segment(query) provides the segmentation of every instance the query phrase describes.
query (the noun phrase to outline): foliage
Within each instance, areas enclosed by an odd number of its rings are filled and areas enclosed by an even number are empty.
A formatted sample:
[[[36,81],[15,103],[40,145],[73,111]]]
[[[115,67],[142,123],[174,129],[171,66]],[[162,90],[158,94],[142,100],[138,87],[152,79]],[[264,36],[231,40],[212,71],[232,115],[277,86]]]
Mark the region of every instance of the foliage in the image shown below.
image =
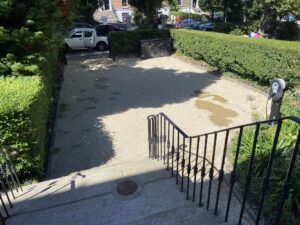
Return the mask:
[[[299,39],[300,31],[300,30],[298,27],[297,23],[293,22],[279,22],[277,26],[275,33],[276,32],[275,34],[278,39],[285,40],[295,41]]]
[[[224,8],[223,5],[223,0],[199,0],[199,6],[203,11],[207,11],[211,12],[211,16],[212,15],[216,12],[220,11]]]
[[[231,21],[240,22],[247,22],[251,21],[260,20],[259,29],[261,32],[269,34],[274,35],[278,25],[278,21],[280,21],[285,15],[292,14],[298,16],[300,15],[300,0],[281,0],[283,1],[275,0],[250,0],[246,1],[242,0],[200,0],[199,3],[200,8],[212,14],[215,12],[219,11],[223,12],[225,22]],[[290,34],[288,29],[285,35]]]
[[[188,13],[184,12],[170,11],[170,16],[179,16],[184,19],[193,19],[197,21],[207,21],[209,20],[209,16],[205,15],[206,14],[202,14]]]
[[[71,10],[73,17],[74,20],[79,21],[90,23],[94,23],[93,16],[94,11],[99,7],[103,6],[103,1],[93,0],[69,0],[69,6],[71,9]]]
[[[176,13],[179,9],[178,2],[177,0],[173,1],[172,1],[169,3],[170,7],[170,11],[176,11]]]
[[[278,18],[282,18],[288,14],[296,10],[296,11],[300,9],[300,1],[296,0],[280,0],[282,1],[274,0],[256,0],[254,6],[257,10],[261,11],[261,23],[260,27],[263,32],[271,33],[272,35],[272,30],[274,30],[274,25],[277,19]]]
[[[155,20],[157,16],[157,11],[161,8],[163,1],[164,0],[144,0],[146,1],[138,0],[129,0],[129,4],[137,9],[140,13],[144,15],[146,20],[145,19],[145,24],[149,27],[155,23]]]
[[[0,145],[9,146],[13,147],[19,152],[14,160],[17,170],[20,174],[22,178],[27,178],[41,173],[43,168],[43,163],[45,151],[45,140],[46,126],[48,114],[48,109],[50,100],[43,82],[42,78],[38,76],[33,76],[29,77],[16,77],[0,78],[0,87],[1,91],[0,100]]]
[[[268,196],[265,203],[264,212],[267,217],[274,218],[281,195],[282,185],[286,175],[296,139],[299,128],[299,125],[294,122],[284,122],[280,134],[275,155],[273,168],[269,186],[270,188]],[[257,203],[259,201],[261,194],[261,185],[264,173],[267,167],[271,149],[272,149],[273,141],[276,127],[274,126],[266,125],[261,128],[255,152],[255,159],[253,169],[253,177],[250,191],[251,195],[250,198],[253,203]],[[289,197],[284,208],[284,217],[280,224],[287,225],[295,225],[300,223],[300,219],[299,215],[300,209],[300,184],[299,180],[300,172],[300,160],[298,156],[291,182]],[[249,161],[250,160],[254,136],[254,129],[250,128],[244,131],[238,163],[238,170],[240,181],[244,181],[247,174]],[[299,103],[300,95],[297,91],[288,91],[284,98],[281,112],[283,116],[300,116],[300,107]],[[231,147],[231,151],[236,152],[235,147],[237,142],[237,138],[235,138]],[[241,183],[243,189],[245,184]]]
[[[281,131],[276,149],[272,173],[270,180],[270,189],[264,205],[264,211],[265,216],[272,220],[275,217],[280,197],[281,197],[282,185],[285,179],[296,139],[300,127],[294,122],[284,122]],[[253,169],[253,176],[250,189],[250,200],[253,204],[257,204],[261,196],[261,185],[264,173],[267,167],[269,158],[273,143],[275,131],[276,127],[267,125],[261,127],[255,153],[255,157]],[[300,184],[299,180],[300,172],[300,158],[298,157],[294,169],[291,181],[289,196],[285,205],[283,217],[280,224],[285,225],[296,225],[300,223],[300,219],[299,215],[300,211]],[[245,188],[244,183],[248,170],[248,165],[251,157],[254,135],[254,128],[249,128],[244,131],[238,162],[238,171],[240,184],[243,190]],[[287,91],[284,97],[281,112],[282,117],[287,116],[293,116],[300,117],[300,96],[299,89],[297,89]],[[237,137],[235,137],[231,146],[231,151],[235,153],[236,149]]]
[[[122,55],[129,55],[133,54],[135,55],[139,54],[140,50],[140,40],[144,39],[159,38],[166,38],[170,37],[170,33],[169,30],[159,30],[155,29],[157,30],[143,30],[116,32],[111,32],[109,37],[110,41],[110,49],[111,53],[113,56]]]
[[[14,146],[18,153],[16,160],[16,166],[23,178],[29,178],[41,173],[45,152],[46,127],[54,82],[57,70],[59,49],[63,44],[63,34],[69,22],[69,11],[68,6],[65,1],[61,0],[53,1],[41,0],[37,1],[31,0],[0,0],[0,87],[1,91],[0,102],[0,145]]]
[[[237,28],[233,30],[230,32],[230,34],[240,36],[238,35],[242,35],[246,33],[241,30],[242,29]]]
[[[300,81],[300,52],[299,50],[300,44],[295,42],[291,42],[271,40],[259,39],[259,40],[212,32],[194,31],[173,29],[171,31],[175,48],[181,54],[191,57],[196,60],[203,60],[213,66],[218,68],[222,71],[229,71],[254,80],[258,81],[262,84],[269,84],[270,80],[280,77],[286,80],[291,88],[299,85]]]
[[[264,205],[264,214],[270,219],[274,219],[276,214],[278,205],[281,195],[282,185],[286,175],[296,139],[297,137],[297,131],[300,126],[293,122],[286,122],[283,124],[274,159],[272,174],[270,178],[269,192]],[[266,125],[261,127],[256,147],[254,164],[253,167],[253,176],[250,188],[250,201],[255,204],[259,202],[261,195],[261,186],[264,174],[265,174],[272,146],[276,127],[274,126]],[[280,224],[291,225],[299,224],[300,221],[298,216],[300,211],[300,196],[299,192],[300,188],[300,183],[297,178],[300,174],[300,161],[298,160],[294,169],[293,177],[292,177],[290,194],[284,209],[284,217]],[[254,128],[250,128],[245,130],[243,135],[238,163],[238,172],[241,186],[244,190],[244,182],[247,175],[249,162],[251,157],[254,134]],[[231,151],[235,153],[236,149],[236,142],[237,138],[235,138],[231,146]]]
[[[237,29],[241,30],[243,34],[249,34],[249,33],[258,31],[259,25],[259,21],[250,21],[246,22],[233,22],[221,23],[223,22],[216,23],[215,30],[216,32],[225,33],[230,33],[235,30]]]

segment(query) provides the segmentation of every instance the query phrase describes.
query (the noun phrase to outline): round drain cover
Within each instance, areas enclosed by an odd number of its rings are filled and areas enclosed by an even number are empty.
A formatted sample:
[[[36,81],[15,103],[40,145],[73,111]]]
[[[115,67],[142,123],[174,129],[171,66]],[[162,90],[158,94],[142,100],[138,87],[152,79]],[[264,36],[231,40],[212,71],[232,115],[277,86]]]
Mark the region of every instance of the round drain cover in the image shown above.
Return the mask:
[[[137,183],[136,183],[133,181],[129,180],[125,180],[118,184],[117,189],[118,194],[122,195],[123,196],[128,196],[133,194],[137,191],[138,187]]]

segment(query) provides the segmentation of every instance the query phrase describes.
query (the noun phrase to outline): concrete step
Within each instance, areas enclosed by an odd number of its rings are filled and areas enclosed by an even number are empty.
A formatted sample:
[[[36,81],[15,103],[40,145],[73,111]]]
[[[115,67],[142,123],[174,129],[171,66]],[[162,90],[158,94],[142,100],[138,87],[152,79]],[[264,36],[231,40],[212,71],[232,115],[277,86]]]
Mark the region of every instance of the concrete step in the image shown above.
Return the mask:
[[[42,225],[70,224],[74,225],[85,224],[127,224],[185,224],[189,225],[196,224],[210,225],[221,224],[220,218],[211,215],[202,209],[197,208],[192,202],[186,201],[184,196],[179,192],[179,188],[174,183],[174,179],[170,177],[170,173],[164,169],[163,164],[152,160],[146,160],[135,165],[125,164],[86,171],[58,179],[52,180],[29,186],[24,187],[24,191],[23,195],[20,194],[14,203],[15,207],[12,212],[12,217],[7,220],[7,225],[13,225],[18,224],[27,225],[44,224]],[[135,194],[128,196],[122,196],[116,190],[117,185],[125,179],[135,181],[138,185],[138,189]]]
[[[13,201],[14,207],[11,211],[11,217],[7,221],[7,225],[30,225],[41,224],[45,225],[68,224],[76,225],[83,224],[106,224],[137,225],[141,224],[191,225],[195,224],[202,225],[226,225],[236,224],[237,216],[240,208],[237,199],[233,196],[232,209],[228,223],[223,223],[228,189],[224,183],[221,191],[224,198],[220,198],[219,212],[219,216],[215,216],[212,211],[213,205],[207,212],[206,207],[199,208],[197,205],[199,197],[199,180],[197,183],[196,201],[186,200],[186,192],[180,193],[180,184],[176,185],[176,179],[171,177],[171,171],[167,171],[162,160],[156,160],[146,159],[135,163],[129,162],[107,166],[103,166],[70,174],[69,176],[48,180],[43,182],[25,186],[23,192],[16,193],[16,199]],[[120,195],[117,190],[118,185],[125,180],[134,181],[138,186],[137,191],[132,195],[128,196]],[[204,184],[204,194],[203,203],[205,207],[206,195],[209,180],[205,179]],[[216,181],[214,181],[212,187],[212,206],[215,200],[216,186]],[[252,224],[245,221],[247,225]],[[186,176],[184,180],[186,186]],[[176,178],[176,170],[174,174]]]
[[[54,207],[34,211],[24,214],[17,215],[8,220],[6,224],[39,225],[70,224],[74,225],[89,224],[105,225],[110,224],[122,224],[126,225],[133,224],[174,224],[191,225],[195,224],[208,225],[214,225],[222,223],[219,218],[208,214],[204,210],[195,208],[191,202],[185,200],[173,183],[173,179],[168,179],[156,181],[152,183],[148,183],[143,185],[141,193],[137,197],[130,199],[122,199],[113,193],[109,193],[84,199],[67,204],[58,205]]]
[[[16,198],[13,200],[14,208],[10,211],[12,215],[15,215],[32,211],[38,210],[42,208],[50,208],[60,204],[64,204],[82,199],[109,193],[112,189],[112,185],[124,179],[135,179],[139,180],[143,183],[151,182],[155,180],[170,177],[168,172],[166,172],[164,165],[154,160],[147,159],[133,164],[130,162],[108,166],[102,166],[87,170],[80,171],[71,174],[67,176],[36,183],[23,187],[24,191],[22,192],[18,192],[14,191]],[[9,198],[13,199],[11,194]]]

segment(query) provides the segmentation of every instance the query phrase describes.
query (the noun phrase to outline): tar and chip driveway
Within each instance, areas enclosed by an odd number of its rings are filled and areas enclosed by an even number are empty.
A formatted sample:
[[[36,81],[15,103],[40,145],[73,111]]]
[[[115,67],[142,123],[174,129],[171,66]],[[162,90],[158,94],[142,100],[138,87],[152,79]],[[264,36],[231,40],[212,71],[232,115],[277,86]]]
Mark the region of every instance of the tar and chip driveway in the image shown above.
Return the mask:
[[[136,58],[123,58],[114,62],[104,57],[100,58],[87,60],[83,59],[70,60],[65,72],[58,110],[58,116],[56,124],[55,140],[50,161],[49,173],[50,177],[59,177],[70,173],[103,165],[114,165],[127,162],[135,163],[144,159],[148,156],[147,137],[147,116],[161,112],[165,113],[189,135],[194,135],[252,121],[253,114],[258,112],[263,115],[266,101],[266,96],[261,93],[235,82],[220,78],[206,72],[201,69],[173,57],[168,57],[143,60]]]
[[[73,57],[66,68],[58,109],[54,142],[50,156],[49,179],[42,182],[26,186],[23,192],[17,193],[11,215],[7,222],[8,225],[52,225],[65,224],[80,225],[84,224],[93,225],[144,225],[223,225],[224,211],[226,209],[228,189],[226,185],[222,185],[218,217],[202,208],[197,207],[195,202],[185,200],[185,195],[181,193],[170,173],[160,161],[148,159],[147,115],[164,112],[190,136],[252,121],[252,114],[263,113],[266,100],[264,95],[237,83],[216,77],[196,67],[172,57],[142,60],[135,58],[120,59],[114,62],[104,57],[96,59],[85,60]],[[124,180],[137,182],[138,191],[127,199],[117,193],[117,185]],[[233,195],[229,220],[227,225],[235,224],[240,211],[240,203]],[[217,143],[216,166],[220,164],[221,152]],[[215,199],[217,178],[213,183],[211,199]],[[204,191],[208,186],[208,178],[204,179]],[[252,224],[246,222],[244,217],[243,225]]]

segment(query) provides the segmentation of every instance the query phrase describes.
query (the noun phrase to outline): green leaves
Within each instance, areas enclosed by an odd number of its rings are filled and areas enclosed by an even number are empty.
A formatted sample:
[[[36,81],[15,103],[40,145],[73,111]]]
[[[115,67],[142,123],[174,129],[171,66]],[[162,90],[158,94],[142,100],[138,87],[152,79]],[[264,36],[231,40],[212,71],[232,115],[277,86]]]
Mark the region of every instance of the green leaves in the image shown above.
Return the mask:
[[[0,88],[1,92],[0,99],[0,145],[10,146],[15,148],[18,153],[14,161],[18,171],[24,179],[25,178],[32,177],[38,174],[42,169],[44,150],[44,141],[41,142],[37,140],[44,140],[46,128],[46,124],[48,113],[49,102],[50,100],[48,96],[41,77],[15,77],[3,78],[0,78]],[[14,67],[23,66],[16,63]]]
[[[131,31],[115,32],[111,32],[109,36],[111,48],[111,54],[115,56],[120,55],[132,55],[132,54],[136,55],[139,53],[140,45],[140,41],[141,39],[162,38],[166,38],[170,37],[170,33],[169,30],[159,30],[155,29],[157,30],[143,30]]]
[[[30,0],[23,1],[7,0],[0,0],[0,88],[1,92],[0,99],[0,146],[2,145],[14,147],[19,153],[14,160],[18,171],[24,179],[31,178],[42,172],[45,152],[46,127],[53,85],[57,71],[58,61],[58,51],[63,42],[63,28],[64,22],[61,17],[58,1],[38,0],[40,1]]]
[[[209,19],[209,17],[207,15],[203,14],[199,15],[201,14],[190,13],[180,12],[175,11],[171,11],[170,14],[170,15],[175,16],[179,16],[184,19],[193,19],[197,21],[208,21]]]
[[[175,47],[180,53],[193,58],[197,60],[199,57],[203,59],[208,63],[222,71],[228,71],[253,80],[257,80],[262,84],[269,85],[270,80],[280,77],[286,80],[291,88],[300,85],[300,44],[296,42],[290,42],[260,39],[260,40],[230,35],[211,32],[180,30],[172,29],[171,33],[174,41]]]
[[[151,28],[151,25],[153,25],[156,17],[157,15],[157,11],[161,8],[164,1],[165,0],[129,0],[129,4],[134,7],[142,14],[146,17],[146,26],[147,28]],[[168,2],[172,3],[175,0],[168,0]]]

